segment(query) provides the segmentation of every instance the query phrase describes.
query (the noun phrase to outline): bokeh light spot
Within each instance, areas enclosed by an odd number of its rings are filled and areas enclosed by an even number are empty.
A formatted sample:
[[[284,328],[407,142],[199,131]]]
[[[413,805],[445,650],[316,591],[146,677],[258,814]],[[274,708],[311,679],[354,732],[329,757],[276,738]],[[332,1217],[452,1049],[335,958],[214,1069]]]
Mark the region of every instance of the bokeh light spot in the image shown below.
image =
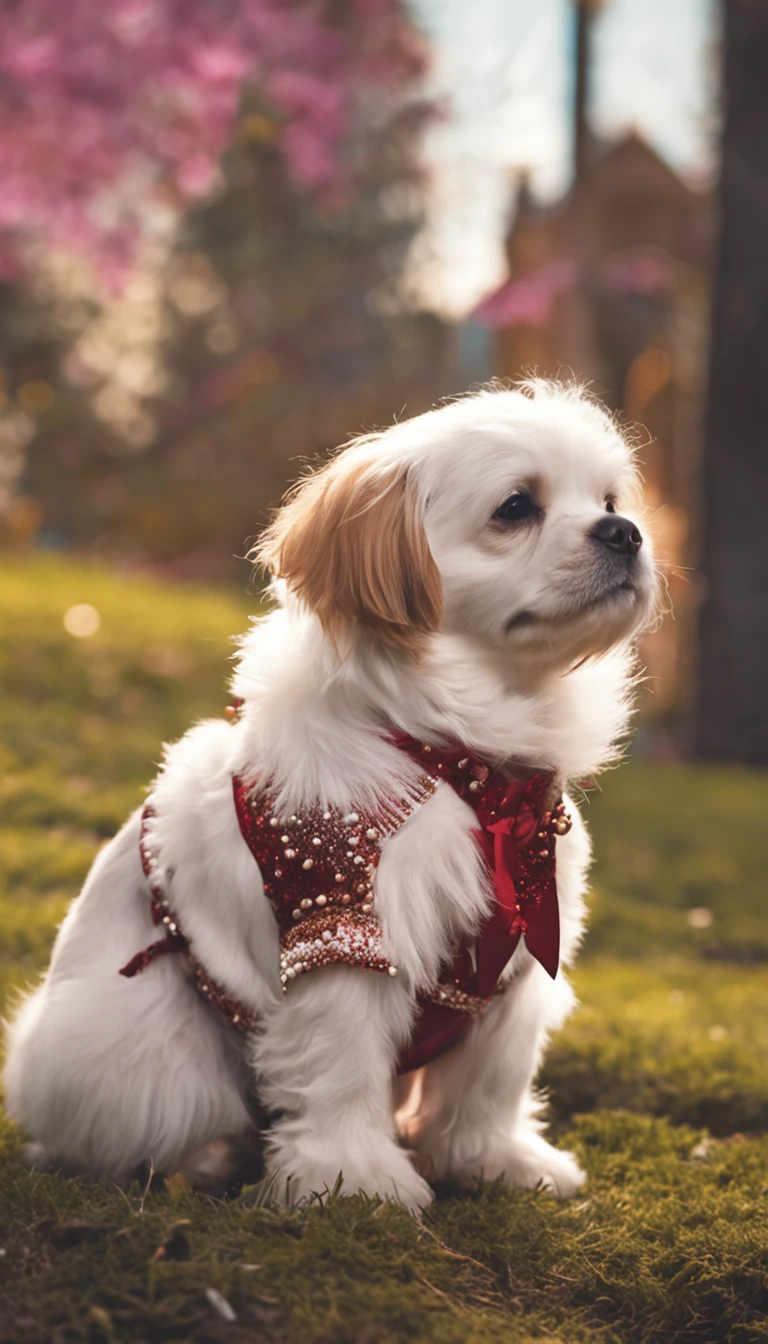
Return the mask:
[[[711,910],[705,907],[695,907],[689,909],[686,913],[687,922],[690,927],[696,929],[706,929],[712,926],[714,921],[714,917]]]
[[[86,603],[72,605],[65,613],[63,617],[63,624],[68,633],[77,638],[87,638],[92,636],[98,631],[101,620],[100,615],[96,608]]]

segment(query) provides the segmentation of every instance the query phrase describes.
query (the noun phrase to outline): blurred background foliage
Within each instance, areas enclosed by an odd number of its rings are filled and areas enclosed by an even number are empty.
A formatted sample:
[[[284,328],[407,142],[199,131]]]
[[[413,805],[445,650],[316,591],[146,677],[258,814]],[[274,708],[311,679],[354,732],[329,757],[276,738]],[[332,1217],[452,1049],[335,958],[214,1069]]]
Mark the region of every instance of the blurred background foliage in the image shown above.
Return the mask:
[[[605,93],[618,66],[632,83],[627,44],[644,32],[630,1],[548,0],[535,24],[519,8],[470,14],[425,0],[351,0],[295,3],[122,0],[107,8],[82,0],[65,12],[50,0],[12,0],[0,18],[0,163],[5,181],[0,224],[0,544],[18,553],[43,548],[172,578],[244,585],[240,556],[302,466],[363,430],[418,412],[478,381],[571,371],[588,380],[629,425],[638,423],[648,509],[675,612],[647,641],[649,742],[657,752],[676,752],[690,739],[699,604],[701,446],[713,225],[714,89],[706,69],[718,36],[711,2],[708,19],[679,13],[691,51],[676,105],[671,70],[653,73],[654,47],[646,46],[646,81],[688,125],[693,145],[681,150],[648,111],[647,128],[630,120],[631,99],[605,126]],[[616,29],[610,62],[603,51],[612,22]]]
[[[5,527],[10,542],[89,550],[102,558],[186,577],[240,577],[233,558],[282,493],[299,460],[329,450],[364,424],[384,423],[402,408],[421,409],[444,390],[445,339],[438,320],[404,302],[404,257],[421,221],[424,170],[418,154],[429,108],[415,86],[427,53],[397,4],[386,2],[314,6],[315,21],[335,51],[347,95],[322,146],[327,170],[318,180],[297,169],[285,109],[274,102],[275,72],[262,84],[248,83],[232,108],[213,187],[201,201],[168,204],[167,164],[132,228],[131,248],[116,279],[106,272],[113,233],[63,251],[53,220],[43,223],[34,249],[16,242],[16,274],[7,279],[1,338],[7,410],[0,424],[0,448],[5,447]],[[318,54],[310,78],[281,50],[284,77],[301,78],[303,124],[316,131],[334,70]],[[87,27],[83,6],[59,28],[76,40]],[[157,234],[158,192],[165,211]],[[314,7],[296,5],[297,22]],[[91,28],[111,28],[88,15]]]

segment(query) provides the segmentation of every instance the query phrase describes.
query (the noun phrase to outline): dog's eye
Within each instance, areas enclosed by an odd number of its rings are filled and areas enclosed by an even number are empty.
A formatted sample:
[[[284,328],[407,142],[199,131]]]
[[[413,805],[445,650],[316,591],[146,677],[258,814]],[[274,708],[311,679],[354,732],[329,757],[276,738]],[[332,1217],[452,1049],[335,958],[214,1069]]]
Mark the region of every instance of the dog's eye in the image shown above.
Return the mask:
[[[515,524],[539,514],[540,510],[528,493],[521,491],[512,494],[498,507],[493,516],[494,521],[509,525]]]
[[[605,508],[606,512],[611,513],[616,513],[616,499],[612,496],[608,496],[605,500]]]

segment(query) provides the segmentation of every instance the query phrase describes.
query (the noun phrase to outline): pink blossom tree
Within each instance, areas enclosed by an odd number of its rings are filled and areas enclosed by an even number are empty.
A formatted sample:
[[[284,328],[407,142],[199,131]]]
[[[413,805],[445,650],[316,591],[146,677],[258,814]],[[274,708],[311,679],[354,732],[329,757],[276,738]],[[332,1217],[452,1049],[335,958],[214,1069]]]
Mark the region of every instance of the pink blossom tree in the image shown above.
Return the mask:
[[[347,133],[366,109],[369,113],[421,71],[424,55],[396,0],[65,0],[4,0],[0,22],[0,278],[21,270],[29,242],[87,252],[108,280],[120,279],[160,207],[177,213],[212,189],[217,163],[236,127],[241,85],[256,83],[265,113],[261,133],[275,141],[295,181],[326,199],[342,191],[351,171]]]

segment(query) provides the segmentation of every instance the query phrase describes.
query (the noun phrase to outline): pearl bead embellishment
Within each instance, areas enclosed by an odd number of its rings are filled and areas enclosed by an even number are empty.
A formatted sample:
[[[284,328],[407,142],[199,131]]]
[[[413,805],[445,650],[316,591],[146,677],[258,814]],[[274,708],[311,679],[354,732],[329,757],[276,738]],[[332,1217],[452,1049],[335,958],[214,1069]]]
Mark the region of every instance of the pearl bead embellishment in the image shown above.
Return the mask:
[[[384,954],[381,929],[374,912],[374,882],[382,845],[435,790],[439,780],[425,774],[402,800],[388,801],[374,816],[362,817],[359,811],[342,812],[332,808],[307,807],[287,818],[272,809],[269,798],[257,788],[248,789],[242,781],[235,780],[235,794],[241,828],[260,866],[265,892],[275,913],[281,934],[280,978],[284,991],[294,978],[317,967],[340,962],[397,974]],[[282,867],[283,858],[291,865]]]

